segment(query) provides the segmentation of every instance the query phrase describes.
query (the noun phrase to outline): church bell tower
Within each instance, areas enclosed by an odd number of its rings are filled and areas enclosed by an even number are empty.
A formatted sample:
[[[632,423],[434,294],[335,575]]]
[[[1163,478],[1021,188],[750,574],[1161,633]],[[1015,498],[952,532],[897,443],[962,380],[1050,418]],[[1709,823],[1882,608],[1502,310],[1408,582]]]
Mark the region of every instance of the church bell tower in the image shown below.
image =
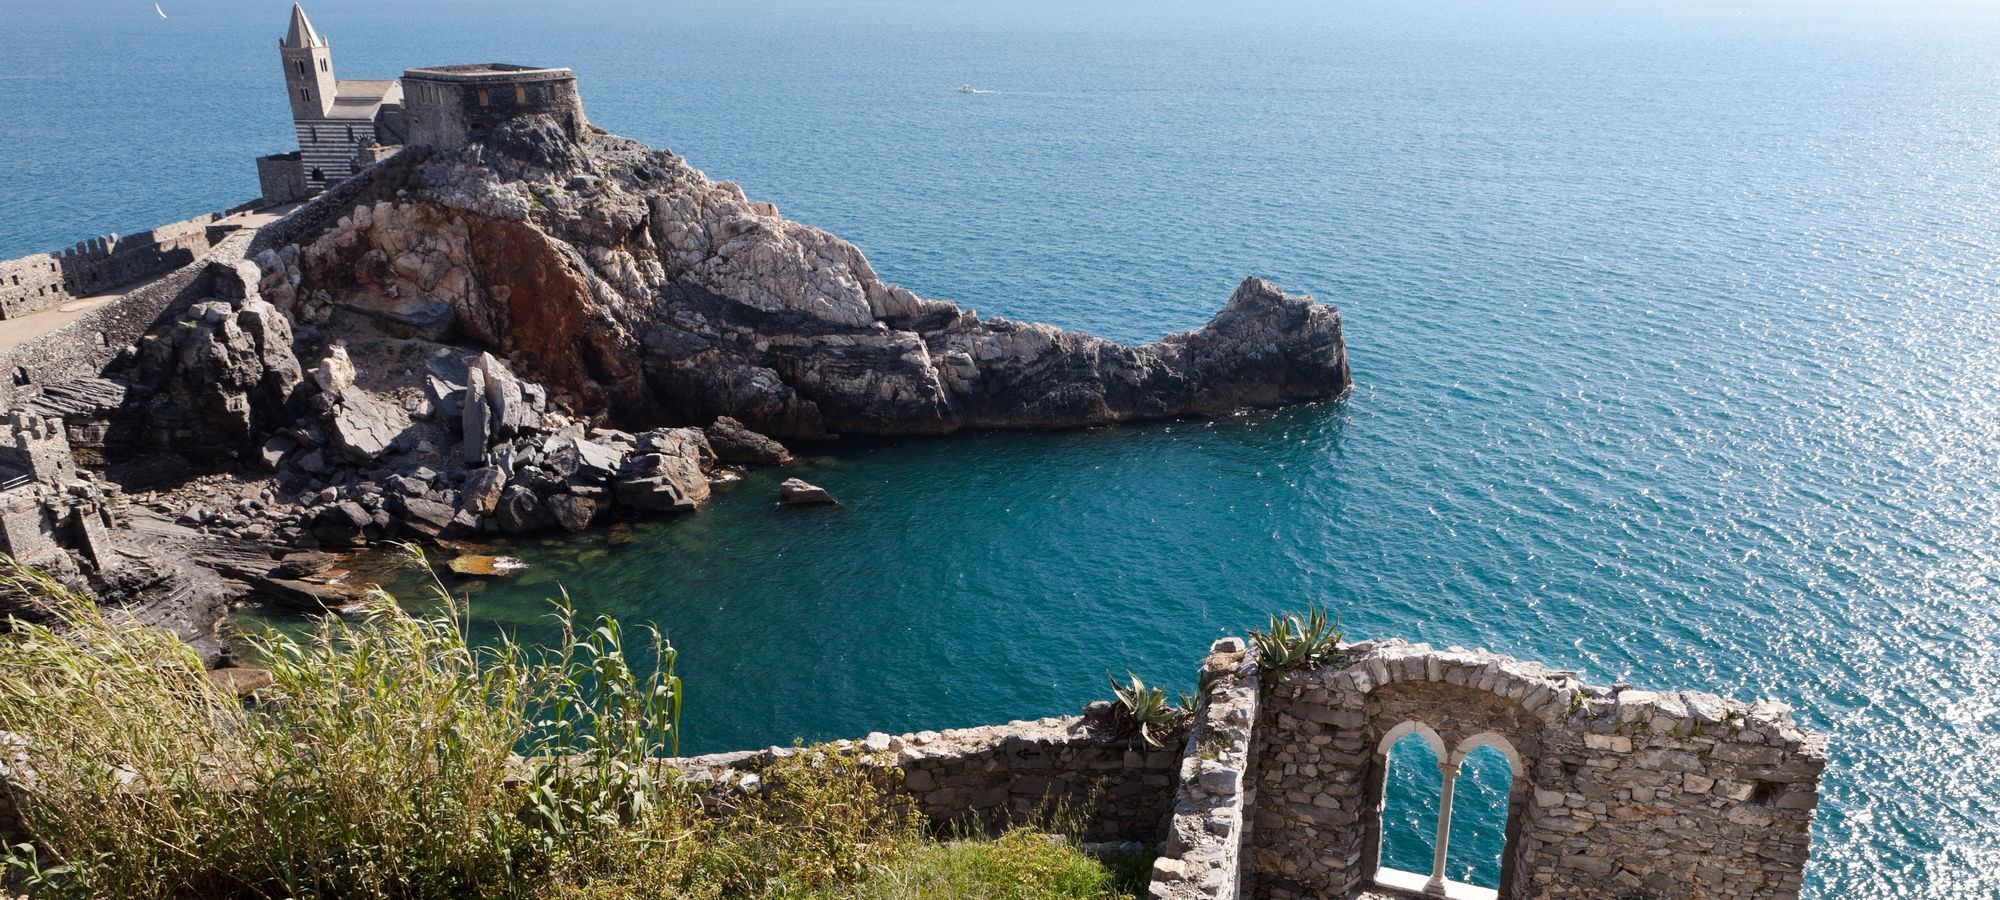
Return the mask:
[[[292,110],[295,122],[330,118],[337,92],[328,42],[317,33],[299,4],[294,3],[288,32],[281,42],[281,52]]]

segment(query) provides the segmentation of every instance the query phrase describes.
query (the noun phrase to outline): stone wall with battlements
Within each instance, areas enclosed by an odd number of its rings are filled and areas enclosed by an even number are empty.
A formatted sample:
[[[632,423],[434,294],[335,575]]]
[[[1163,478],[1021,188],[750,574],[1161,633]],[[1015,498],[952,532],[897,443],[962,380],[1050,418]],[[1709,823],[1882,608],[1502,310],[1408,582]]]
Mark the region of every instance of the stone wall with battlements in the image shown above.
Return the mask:
[[[185,266],[135,289],[115,301],[92,310],[48,332],[0,350],[0,409],[13,409],[39,395],[44,385],[55,385],[96,377],[163,317],[198,298],[217,294],[217,278],[237,278],[233,263],[242,261],[255,233],[241,230],[229,234],[207,251],[203,264]]]
[[[9,319],[58,306],[71,300],[100,294],[189,265],[212,249],[231,230],[219,224],[227,215],[217,211],[127,236],[112,234],[91,238],[59,251],[0,261],[0,319]]]

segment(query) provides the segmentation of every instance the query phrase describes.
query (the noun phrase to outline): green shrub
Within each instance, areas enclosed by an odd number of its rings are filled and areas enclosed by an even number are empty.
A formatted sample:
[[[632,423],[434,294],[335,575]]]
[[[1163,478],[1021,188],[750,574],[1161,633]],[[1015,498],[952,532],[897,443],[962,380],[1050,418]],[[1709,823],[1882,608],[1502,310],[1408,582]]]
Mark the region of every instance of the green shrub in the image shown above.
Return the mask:
[[[605,618],[579,631],[566,597],[555,606],[562,637],[551,647],[524,647],[504,638],[489,648],[469,643],[463,609],[439,588],[443,614],[412,616],[383,594],[357,623],[329,616],[304,635],[264,634],[252,643],[273,679],[250,706],[211,682],[195,655],[177,639],[103,610],[44,576],[0,557],[0,591],[49,611],[46,626],[13,621],[0,649],[0,754],[33,843],[11,848],[4,861],[10,884],[36,897],[233,900],[237,898],[523,898],[527,900],[615,900],[895,896],[893,883],[925,884],[940,871],[961,897],[1104,897],[1108,870],[1073,851],[1012,842],[937,844],[925,837],[921,819],[886,786],[895,773],[845,752],[807,749],[765,767],[758,791],[729,795],[715,808],[658,759],[677,749],[681,695],[673,648],[656,631],[644,633],[652,665],[644,672],[630,665],[625,631]]]
[[[1249,637],[1259,654],[1260,666],[1266,671],[1275,673],[1281,682],[1287,672],[1328,661],[1335,655],[1344,636],[1337,618],[1330,620],[1324,608],[1315,603],[1310,605],[1304,615],[1270,616],[1268,627],[1264,631],[1251,630]]]

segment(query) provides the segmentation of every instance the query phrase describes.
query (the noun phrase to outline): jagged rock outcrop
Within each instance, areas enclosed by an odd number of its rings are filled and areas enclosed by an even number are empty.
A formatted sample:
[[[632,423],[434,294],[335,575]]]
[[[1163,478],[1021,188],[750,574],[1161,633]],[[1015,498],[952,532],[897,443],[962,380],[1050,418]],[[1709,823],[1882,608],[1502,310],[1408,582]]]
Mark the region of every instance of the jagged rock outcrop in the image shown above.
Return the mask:
[[[307,322],[328,322],[344,312],[411,330],[438,325],[427,336],[454,335],[497,351],[550,390],[552,405],[581,416],[607,416],[630,428],[731,418],[747,429],[781,438],[817,438],[837,434],[938,434],[970,427],[1056,427],[1228,411],[1337,395],[1349,382],[1337,311],[1249,278],[1207,326],[1131,348],[1051,326],[989,319],[884,282],[855,247],[815,228],[783,219],[772,205],[749,200],[735,184],[711,181],[676,155],[605,134],[574,141],[551,123],[530,119],[510,123],[485,142],[443,155],[406,154],[393,175],[403,195],[358,207],[305,244],[268,249],[258,257],[267,292]],[[468,420],[493,413],[467,408]]]
[[[229,296],[192,303],[177,319],[147,334],[137,348],[135,385],[143,386],[127,394],[124,402],[144,419],[144,445],[151,450],[172,450],[210,464],[249,452],[270,432],[286,424],[288,405],[303,380],[289,317],[256,293],[256,268],[245,263],[235,282],[219,278]]]

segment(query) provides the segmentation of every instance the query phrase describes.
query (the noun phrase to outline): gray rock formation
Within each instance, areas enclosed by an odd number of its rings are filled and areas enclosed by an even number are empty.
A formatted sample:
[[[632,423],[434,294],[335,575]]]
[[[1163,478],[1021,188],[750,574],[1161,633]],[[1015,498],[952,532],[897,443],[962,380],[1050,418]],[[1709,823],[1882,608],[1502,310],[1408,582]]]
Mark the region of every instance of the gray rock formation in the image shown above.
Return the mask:
[[[450,307],[457,336],[499,350],[550,391],[556,407],[642,426],[732,418],[747,429],[784,438],[838,434],[939,434],[970,427],[1057,427],[1200,414],[1335,396],[1349,381],[1337,312],[1253,278],[1246,281],[1203,328],[1132,348],[1048,326],[989,319],[881,281],[857,248],[822,231],[781,218],[772,205],[748,200],[734,184],[712,181],[671,153],[603,134],[575,141],[550,123],[529,118],[507,125],[486,142],[441,155],[409,154],[371,175],[403,193],[359,207],[307,241],[260,254],[265,282],[306,322],[329,322],[341,310],[399,311],[419,300]],[[486,410],[464,415],[491,419],[494,437],[528,426],[510,389],[486,370]],[[467,429],[467,454],[474,450],[482,428]]]
[[[797,478],[787,478],[780,486],[778,503],[782,505],[795,506],[820,505],[836,505],[837,501],[825,489]]]
[[[705,429],[707,441],[720,462],[731,464],[758,465],[781,465],[791,463],[791,453],[779,442],[745,427],[733,418],[719,417]]]
[[[290,318],[249,289],[243,297],[206,300],[192,304],[176,319],[147,334],[137,349],[135,386],[124,402],[144,416],[142,443],[151,450],[173,450],[209,465],[250,453],[263,441],[263,435],[286,424],[288,403],[304,378],[294,351]]]

